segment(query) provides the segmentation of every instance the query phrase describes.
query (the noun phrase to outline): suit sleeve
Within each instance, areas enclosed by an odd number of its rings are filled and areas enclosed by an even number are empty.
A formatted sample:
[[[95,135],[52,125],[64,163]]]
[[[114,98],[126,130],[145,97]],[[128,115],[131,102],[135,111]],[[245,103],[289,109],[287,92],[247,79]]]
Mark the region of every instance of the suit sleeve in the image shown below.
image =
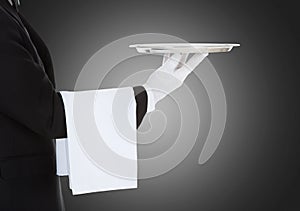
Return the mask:
[[[53,72],[53,66],[51,58],[49,51],[47,47],[43,41],[37,33],[22,15],[20,13],[20,19],[21,17],[22,21],[29,32],[31,36],[31,38],[36,47],[40,57],[44,63],[45,71],[46,72],[48,77],[52,83],[55,88],[55,80]],[[146,90],[141,86],[136,86],[138,87],[133,87],[136,103],[137,104],[136,113],[137,121],[136,119],[137,124],[137,128],[139,127],[147,111],[147,105],[148,99]]]
[[[30,37],[38,52],[39,56],[41,59],[44,65],[44,69],[49,79],[54,87],[55,89],[55,80],[53,66],[51,56],[48,48],[40,36],[36,31],[27,21],[23,16],[22,14],[18,13],[21,20],[30,35]]]
[[[39,134],[45,137],[52,138],[62,138],[67,136],[66,132],[65,117],[63,102],[60,94],[55,89],[45,72],[44,68],[35,62],[30,53],[26,50],[24,42],[18,27],[15,23],[3,14],[0,13],[0,25],[1,29],[0,34],[0,66],[1,70],[0,85],[0,112],[17,121],[26,127]]]
[[[17,121],[26,127],[43,136],[50,138],[63,138],[67,137],[65,115],[63,101],[60,93],[55,90],[54,76],[50,74],[41,66],[35,62],[31,55],[24,46],[24,42],[17,25],[6,17],[0,14],[0,25],[3,29],[0,33],[0,65],[1,69],[0,86],[0,112]],[[143,87],[134,87],[135,97],[137,104],[137,127],[140,125],[147,109],[147,94]],[[45,55],[49,57],[49,52]],[[40,49],[37,50],[41,53]]]

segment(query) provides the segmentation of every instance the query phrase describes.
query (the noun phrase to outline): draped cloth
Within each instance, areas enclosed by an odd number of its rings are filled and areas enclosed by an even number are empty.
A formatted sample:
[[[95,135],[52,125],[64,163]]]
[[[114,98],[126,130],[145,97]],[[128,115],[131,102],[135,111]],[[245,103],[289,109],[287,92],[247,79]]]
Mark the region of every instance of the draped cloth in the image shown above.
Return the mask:
[[[67,92],[60,92],[64,102],[66,115],[67,135],[67,139],[57,139],[56,147],[57,163],[57,176],[69,176],[69,185],[72,191],[73,195],[113,190],[137,188],[137,154],[136,131],[136,103],[134,93],[132,87],[127,88],[107,89],[102,90]]]

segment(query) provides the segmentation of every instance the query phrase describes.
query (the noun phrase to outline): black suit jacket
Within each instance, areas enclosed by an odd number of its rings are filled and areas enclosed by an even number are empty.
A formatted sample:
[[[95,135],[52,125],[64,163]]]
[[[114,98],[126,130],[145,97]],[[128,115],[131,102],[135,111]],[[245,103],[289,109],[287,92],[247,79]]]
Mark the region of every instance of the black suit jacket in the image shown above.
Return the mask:
[[[46,211],[63,210],[59,181],[55,174],[55,147],[53,139],[67,137],[66,128],[64,107],[61,95],[55,88],[55,82],[52,62],[49,51],[40,37],[20,14],[5,0],[0,0],[0,210],[41,210]],[[143,87],[134,87],[137,104],[137,124],[139,126],[146,112],[147,106],[147,95]]]

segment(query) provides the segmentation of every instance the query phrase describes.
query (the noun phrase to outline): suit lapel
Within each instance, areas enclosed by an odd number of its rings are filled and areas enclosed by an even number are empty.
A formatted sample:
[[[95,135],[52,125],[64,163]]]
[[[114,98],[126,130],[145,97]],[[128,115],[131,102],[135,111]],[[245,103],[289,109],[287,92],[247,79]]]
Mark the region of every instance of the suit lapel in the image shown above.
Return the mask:
[[[30,35],[27,30],[22,21],[16,10],[10,5],[8,1],[3,2],[3,0],[0,0],[2,4],[1,4],[5,12],[10,16],[11,16],[14,21],[21,27],[27,36],[32,48],[34,52],[38,63],[43,67],[44,67],[44,65],[41,59],[35,46],[30,37]]]
[[[7,0],[3,1],[5,0],[1,0],[1,4],[4,10],[15,20],[18,24],[19,25],[23,28],[24,28],[23,24],[15,8],[11,6]]]

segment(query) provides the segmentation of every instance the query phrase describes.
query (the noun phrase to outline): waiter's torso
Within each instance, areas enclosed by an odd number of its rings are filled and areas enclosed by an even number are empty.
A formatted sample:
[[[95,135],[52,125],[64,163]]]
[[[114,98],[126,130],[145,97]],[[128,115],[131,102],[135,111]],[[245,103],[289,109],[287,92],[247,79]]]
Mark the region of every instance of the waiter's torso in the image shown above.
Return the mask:
[[[6,115],[0,111],[0,160],[19,156],[44,155],[53,155],[54,153],[53,141],[50,139],[34,132],[24,125]],[[17,13],[14,8],[7,4],[7,1],[1,0],[1,4],[0,17],[7,16],[11,20],[10,24],[16,24],[23,39],[23,47],[31,54],[37,65],[43,66],[46,73],[55,87],[53,68],[49,52],[46,46],[42,40],[38,35],[22,16]],[[8,67],[1,66],[1,77],[5,77],[6,71],[10,71]],[[18,87],[18,84],[12,84],[6,88],[10,89]],[[0,25],[0,32],[6,30],[6,25]],[[25,68],[23,71],[27,71]],[[26,81],[26,78],[22,79]]]
[[[34,131],[18,120],[13,118],[0,110],[0,211],[16,211],[20,210],[24,211],[28,210],[59,211],[64,209],[62,201],[59,178],[55,175],[55,147],[52,138],[45,136]],[[18,14],[14,8],[5,0],[0,0],[0,37],[5,35],[5,30],[9,30],[12,25],[16,30],[17,35],[22,37],[21,48],[30,54],[34,65],[40,66],[45,72],[53,87],[55,87],[53,68],[49,52],[43,41],[22,16]],[[1,63],[0,70],[0,77],[6,78],[7,73],[11,70],[4,58],[0,58]],[[23,89],[18,84],[14,84],[8,81],[1,85],[1,92],[5,92],[9,89]],[[14,77],[23,77],[21,80],[29,81],[25,73]],[[10,96],[14,98],[22,97],[26,100],[26,96]],[[33,71],[25,68],[19,71]],[[29,112],[25,108],[24,104],[24,112]],[[8,42],[13,42],[13,40],[8,39]],[[7,52],[11,55],[15,52]],[[28,78],[32,75],[28,73]],[[36,121],[33,117],[31,121]],[[22,109],[22,105],[18,107]]]

